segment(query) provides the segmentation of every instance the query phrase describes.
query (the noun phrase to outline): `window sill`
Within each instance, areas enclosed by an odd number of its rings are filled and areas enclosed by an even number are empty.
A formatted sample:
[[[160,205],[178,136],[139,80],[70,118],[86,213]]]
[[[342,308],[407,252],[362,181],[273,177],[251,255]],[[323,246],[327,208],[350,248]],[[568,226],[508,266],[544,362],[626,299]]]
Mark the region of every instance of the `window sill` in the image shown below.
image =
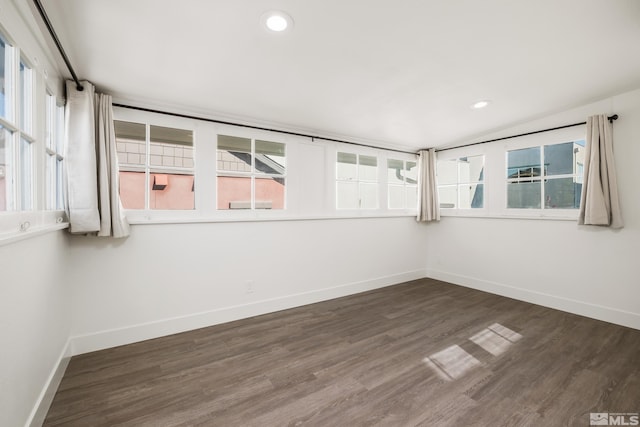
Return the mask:
[[[69,224],[65,221],[60,223],[49,224],[36,227],[32,227],[24,231],[17,231],[4,233],[0,234],[0,246],[8,245],[16,242],[60,230],[68,228]]]
[[[390,218],[415,217],[418,215],[414,212],[394,212],[392,213],[370,213],[323,215],[272,215],[268,216],[262,215],[245,215],[236,217],[228,216],[197,216],[181,217],[177,216],[173,217],[165,216],[154,217],[150,216],[145,217],[139,216],[134,217],[127,215],[128,222],[133,225],[172,224],[213,223],[259,222],[286,221],[306,221],[329,220],[356,219]]]
[[[489,214],[483,213],[479,214],[465,213],[458,213],[454,214],[441,212],[441,218],[474,218],[497,219],[505,219],[528,220],[562,221],[577,222],[578,219],[577,214],[575,216],[557,215],[527,215]]]

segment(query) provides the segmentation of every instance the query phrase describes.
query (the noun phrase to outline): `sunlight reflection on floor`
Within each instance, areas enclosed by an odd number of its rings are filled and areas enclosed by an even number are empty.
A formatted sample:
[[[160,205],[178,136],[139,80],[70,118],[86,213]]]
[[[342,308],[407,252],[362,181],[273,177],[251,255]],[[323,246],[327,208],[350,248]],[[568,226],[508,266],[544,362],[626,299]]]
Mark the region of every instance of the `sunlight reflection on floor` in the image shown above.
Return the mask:
[[[466,373],[477,366],[481,366],[481,362],[463,349],[458,345],[453,345],[441,351],[433,354],[427,357],[423,360],[438,376],[445,380],[450,381],[460,378]],[[498,323],[494,323],[468,339],[482,348],[493,356],[499,356],[509,349],[513,344],[521,339],[522,335],[509,329]]]

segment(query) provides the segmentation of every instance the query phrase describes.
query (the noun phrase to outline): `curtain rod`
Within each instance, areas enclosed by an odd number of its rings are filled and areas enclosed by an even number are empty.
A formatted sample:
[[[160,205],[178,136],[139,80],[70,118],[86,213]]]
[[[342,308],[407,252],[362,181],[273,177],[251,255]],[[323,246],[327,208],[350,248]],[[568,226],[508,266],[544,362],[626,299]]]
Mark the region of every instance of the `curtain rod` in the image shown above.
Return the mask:
[[[397,149],[387,148],[360,143],[308,134],[288,131],[270,128],[251,125],[196,116],[178,113],[164,111],[115,103],[113,103],[113,106],[147,112],[169,115],[184,118],[203,121],[220,124],[247,128],[257,130],[267,131],[296,136],[309,138],[313,141],[317,139],[321,140],[341,143],[376,149],[380,149],[389,151],[416,155],[416,152],[406,151]]]
[[[461,148],[493,142],[509,139],[525,136],[546,132],[557,130],[584,125],[585,125],[587,121],[583,122],[566,125],[550,128],[535,131],[493,139],[472,143],[438,149],[434,150],[437,152],[450,150],[454,149]],[[619,115],[615,114],[608,117],[610,123],[618,119]]]
[[[83,91],[83,87],[79,80],[75,71],[72,66],[68,57],[62,45],[61,44],[44,8],[40,1],[41,0],[32,0],[38,10],[53,40],[76,84],[77,91]]]

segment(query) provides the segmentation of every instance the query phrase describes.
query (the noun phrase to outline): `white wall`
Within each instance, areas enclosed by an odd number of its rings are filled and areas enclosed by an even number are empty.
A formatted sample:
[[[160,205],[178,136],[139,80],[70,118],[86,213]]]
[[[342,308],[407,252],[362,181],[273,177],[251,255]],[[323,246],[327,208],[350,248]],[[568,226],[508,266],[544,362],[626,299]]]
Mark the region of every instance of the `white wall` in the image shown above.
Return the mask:
[[[66,257],[67,237],[60,231],[33,237],[0,247],[0,337],[2,348],[0,352],[0,426],[21,426],[32,417],[43,416],[32,411],[37,403],[52,397],[43,395],[50,381],[56,386],[65,364],[63,358],[70,331],[70,298],[68,282],[63,278],[68,267]],[[42,408],[49,408],[47,403]]]
[[[73,237],[69,248],[70,266],[68,279],[73,285],[73,350],[76,354],[323,300],[422,277],[425,272],[426,228],[411,217],[390,218],[329,219],[317,220],[182,224],[134,225],[129,239],[120,241]],[[253,281],[254,293],[246,293],[247,280]]]
[[[463,285],[633,327],[640,329],[640,283],[638,262],[640,251],[640,138],[640,89],[504,131],[500,136],[583,121],[589,114],[616,113],[621,117],[614,123],[614,150],[625,228],[618,231],[605,228],[580,226],[571,221],[444,217],[441,223],[428,226],[427,268],[430,276]]]

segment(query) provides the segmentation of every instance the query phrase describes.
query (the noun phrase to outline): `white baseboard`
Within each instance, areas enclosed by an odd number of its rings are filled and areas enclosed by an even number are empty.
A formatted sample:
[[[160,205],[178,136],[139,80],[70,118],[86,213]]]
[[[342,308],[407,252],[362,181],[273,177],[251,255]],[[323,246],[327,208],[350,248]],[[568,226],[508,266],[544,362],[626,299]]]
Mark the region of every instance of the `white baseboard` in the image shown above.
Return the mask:
[[[515,287],[508,285],[467,276],[432,269],[428,269],[426,273],[427,277],[499,295],[539,305],[575,314],[620,325],[640,330],[640,313],[636,313],[553,295]]]
[[[70,350],[70,338],[66,343],[51,372],[37,400],[24,427],[41,427],[43,424],[49,409],[53,401],[54,397],[61,382],[71,357]]]
[[[388,276],[322,289],[233,306],[166,319],[88,334],[71,337],[71,354],[76,355],[164,336],[273,312],[328,300],[371,290],[425,277],[425,270],[421,269]]]

